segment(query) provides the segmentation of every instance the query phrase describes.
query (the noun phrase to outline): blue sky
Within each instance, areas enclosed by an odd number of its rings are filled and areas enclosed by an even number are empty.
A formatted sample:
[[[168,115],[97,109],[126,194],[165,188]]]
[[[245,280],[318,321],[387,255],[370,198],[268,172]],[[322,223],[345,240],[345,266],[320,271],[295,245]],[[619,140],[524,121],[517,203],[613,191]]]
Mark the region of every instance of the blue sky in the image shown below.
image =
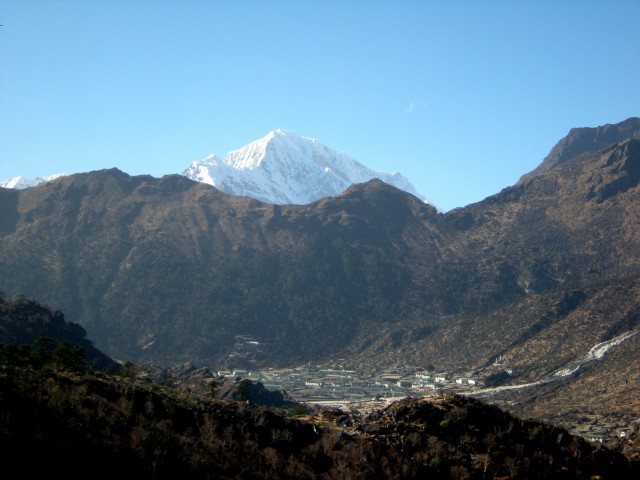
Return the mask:
[[[592,1],[274,1],[162,1],[0,0],[0,153],[0,181],[19,175],[31,177],[117,167],[128,173],[159,175],[182,172],[190,163],[214,152],[221,156],[280,127],[313,138],[382,171],[400,171],[439,208],[446,210],[478,201],[501,190],[538,165],[554,144],[573,127],[594,127],[640,115],[640,43],[638,33],[640,3],[634,0]]]

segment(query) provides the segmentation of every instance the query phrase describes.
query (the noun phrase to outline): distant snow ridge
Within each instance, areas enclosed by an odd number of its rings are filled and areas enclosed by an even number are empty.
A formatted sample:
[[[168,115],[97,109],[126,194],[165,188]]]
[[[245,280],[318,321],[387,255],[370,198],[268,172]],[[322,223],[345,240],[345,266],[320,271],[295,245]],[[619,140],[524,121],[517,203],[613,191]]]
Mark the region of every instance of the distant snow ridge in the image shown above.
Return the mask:
[[[307,204],[324,197],[336,195],[344,191],[353,183],[363,183],[375,178],[410,193],[426,202],[425,198],[418,193],[408,179],[398,173],[389,174],[372,170],[351,157],[325,146],[314,139],[305,137],[283,130],[274,130],[264,137],[226,155],[224,159],[212,154],[202,160],[193,162],[182,174],[190,179],[213,185],[220,190],[231,194],[248,196],[271,204]]]
[[[21,189],[32,187],[36,186],[41,183],[53,180],[60,177],[67,175],[63,173],[59,173],[44,177],[37,177],[34,179],[28,178],[21,176],[14,177],[0,183],[0,187],[4,188]]]

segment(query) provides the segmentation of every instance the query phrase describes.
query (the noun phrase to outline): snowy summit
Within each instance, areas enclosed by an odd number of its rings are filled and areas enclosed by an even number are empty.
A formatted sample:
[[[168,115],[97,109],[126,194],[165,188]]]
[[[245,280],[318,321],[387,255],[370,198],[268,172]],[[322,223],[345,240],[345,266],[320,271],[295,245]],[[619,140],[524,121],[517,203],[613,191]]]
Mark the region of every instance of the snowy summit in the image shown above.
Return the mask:
[[[14,177],[9,179],[5,181],[0,182],[0,187],[4,188],[21,189],[28,188],[36,186],[41,183],[50,181],[65,175],[67,175],[63,173],[56,174],[44,177],[28,178],[21,176]]]
[[[220,190],[230,194],[248,196],[271,204],[307,204],[324,197],[336,195],[347,189],[351,184],[366,182],[374,178],[406,191],[425,201],[424,197],[417,193],[408,179],[398,173],[389,174],[372,170],[351,157],[328,147],[311,138],[305,137],[283,130],[274,130],[264,137],[236,150],[230,152],[222,159],[215,155],[210,155],[202,160],[193,162],[182,174],[190,179],[213,185]]]

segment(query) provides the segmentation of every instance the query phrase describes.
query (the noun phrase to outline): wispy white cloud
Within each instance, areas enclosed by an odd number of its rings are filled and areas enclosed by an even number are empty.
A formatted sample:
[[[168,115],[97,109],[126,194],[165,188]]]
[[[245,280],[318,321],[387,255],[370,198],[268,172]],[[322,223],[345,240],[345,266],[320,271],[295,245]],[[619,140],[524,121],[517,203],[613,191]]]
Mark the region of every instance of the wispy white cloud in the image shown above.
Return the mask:
[[[411,114],[418,110],[424,109],[428,106],[427,102],[419,98],[412,101],[406,106],[404,107],[403,112],[406,116],[407,115]]]

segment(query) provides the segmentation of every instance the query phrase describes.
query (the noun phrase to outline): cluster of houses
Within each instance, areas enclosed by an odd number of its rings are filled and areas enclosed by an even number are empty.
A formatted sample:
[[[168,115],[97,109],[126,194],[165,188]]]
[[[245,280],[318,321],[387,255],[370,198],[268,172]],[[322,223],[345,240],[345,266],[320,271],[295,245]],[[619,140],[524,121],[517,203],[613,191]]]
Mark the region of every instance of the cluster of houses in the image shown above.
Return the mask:
[[[219,371],[218,376],[225,377],[244,378],[260,382],[269,390],[284,390],[294,399],[305,402],[340,401],[359,401],[380,398],[391,398],[411,396],[427,396],[442,393],[446,391],[459,391],[472,389],[476,384],[476,380],[467,376],[451,377],[445,373],[420,370],[388,369],[376,374],[361,374],[356,371],[342,368],[336,369],[315,369],[307,367],[289,369],[270,369],[258,371],[237,370]]]

